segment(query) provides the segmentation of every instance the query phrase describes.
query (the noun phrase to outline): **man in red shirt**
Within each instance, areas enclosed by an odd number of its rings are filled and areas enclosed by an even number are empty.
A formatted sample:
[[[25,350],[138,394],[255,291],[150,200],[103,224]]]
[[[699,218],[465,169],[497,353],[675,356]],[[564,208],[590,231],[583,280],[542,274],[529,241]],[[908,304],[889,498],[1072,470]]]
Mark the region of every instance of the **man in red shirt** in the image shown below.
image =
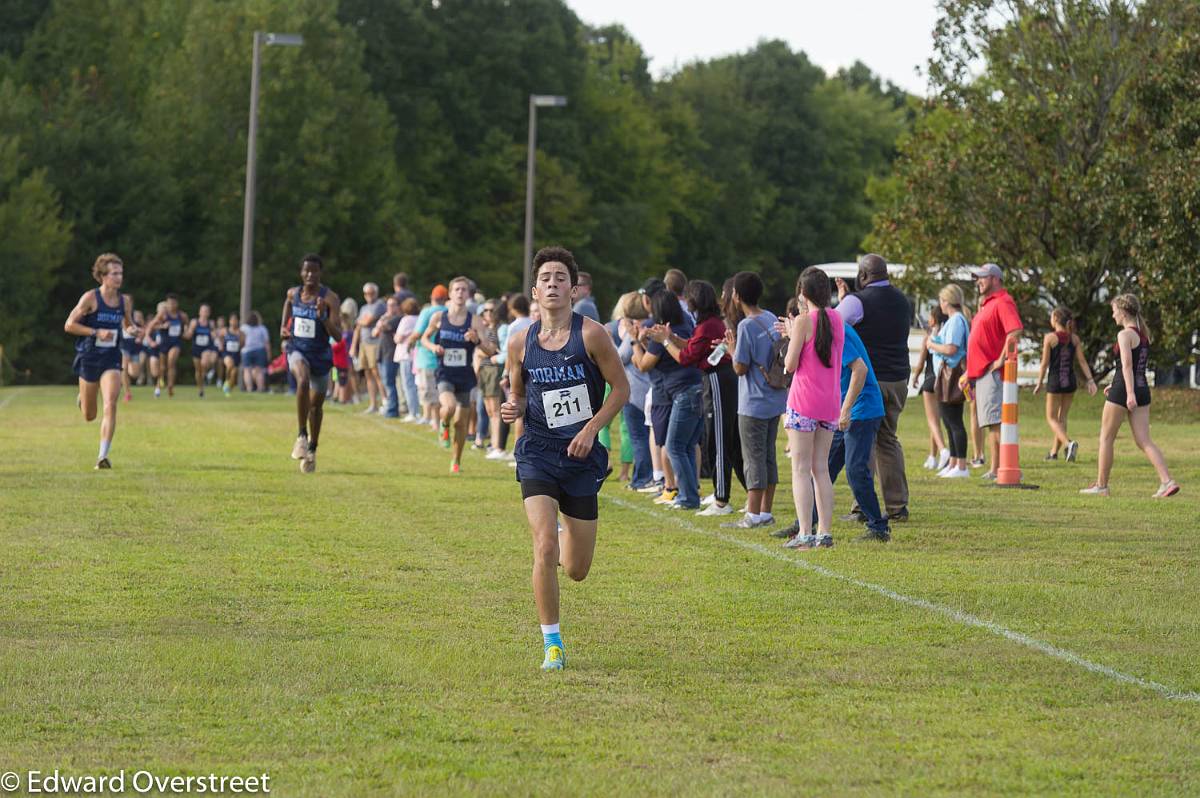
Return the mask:
[[[1023,327],[1015,302],[1003,286],[1003,271],[995,264],[989,263],[971,270],[981,301],[980,308],[973,322],[968,341],[966,376],[975,386],[975,400],[978,423],[988,431],[990,456],[989,471],[983,475],[984,479],[994,480],[999,459],[1002,398],[1002,377],[1005,354],[1010,344],[1015,345],[1020,338]]]

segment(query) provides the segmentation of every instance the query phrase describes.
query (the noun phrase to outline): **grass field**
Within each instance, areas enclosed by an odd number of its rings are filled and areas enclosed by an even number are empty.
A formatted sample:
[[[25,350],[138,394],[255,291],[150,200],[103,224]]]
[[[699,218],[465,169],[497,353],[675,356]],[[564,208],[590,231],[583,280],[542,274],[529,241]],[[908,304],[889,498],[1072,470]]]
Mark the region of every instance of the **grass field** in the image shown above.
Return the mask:
[[[1185,491],[1166,503],[1149,499],[1158,480],[1125,431],[1120,439],[1111,500],[1076,493],[1094,479],[1099,400],[1080,399],[1071,421],[1082,448],[1079,465],[1041,463],[1048,436],[1033,398],[1022,406],[1025,477],[1042,490],[1010,492],[936,479],[922,470],[924,421],[917,403],[902,418],[908,452],[912,518],[886,547],[849,543],[857,529],[839,523],[834,550],[787,554],[764,533],[719,530],[717,521],[665,512],[609,481],[602,496],[600,542],[590,578],[563,588],[563,626],[571,667],[562,674],[540,674],[541,647],[529,583],[530,539],[512,470],[469,453],[455,479],[431,432],[330,408],[315,476],[303,476],[288,457],[295,430],[293,405],[283,396],[153,400],[144,389],[121,409],[111,472],[93,472],[98,430],[78,419],[72,388],[0,389],[0,771],[252,775],[266,771],[280,796],[365,796],[407,794],[1031,794],[1194,795],[1200,792],[1200,429],[1193,393],[1159,403],[1153,431]],[[790,493],[783,491],[775,515],[791,521]],[[835,491],[839,513],[848,507],[844,482]]]

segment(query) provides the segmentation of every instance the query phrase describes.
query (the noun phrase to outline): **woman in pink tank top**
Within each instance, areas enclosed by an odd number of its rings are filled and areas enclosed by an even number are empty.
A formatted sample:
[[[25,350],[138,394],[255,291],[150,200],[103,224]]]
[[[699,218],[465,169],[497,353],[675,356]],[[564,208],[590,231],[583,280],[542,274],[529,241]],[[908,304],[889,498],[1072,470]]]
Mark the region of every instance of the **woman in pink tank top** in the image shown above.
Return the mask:
[[[833,489],[828,468],[828,457],[841,410],[841,362],[844,339],[844,328],[840,315],[829,307],[831,295],[829,277],[821,270],[812,266],[801,273],[796,290],[808,312],[800,312],[792,323],[785,367],[794,374],[788,396],[785,426],[789,441],[792,464],[793,494],[800,532],[784,545],[789,548],[808,549],[832,546]],[[814,536],[811,523],[814,499],[817,507],[818,533]]]

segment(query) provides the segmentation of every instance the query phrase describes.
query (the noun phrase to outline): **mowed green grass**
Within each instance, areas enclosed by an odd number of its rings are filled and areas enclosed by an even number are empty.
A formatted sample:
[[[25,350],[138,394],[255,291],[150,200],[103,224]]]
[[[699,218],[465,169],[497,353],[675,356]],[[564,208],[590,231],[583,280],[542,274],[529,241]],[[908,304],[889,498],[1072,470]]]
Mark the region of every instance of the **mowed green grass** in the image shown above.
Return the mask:
[[[936,479],[922,469],[925,428],[920,405],[912,402],[901,420],[908,452],[912,518],[886,547],[851,543],[856,527],[838,523],[835,549],[773,558],[734,541],[778,545],[760,531],[718,533],[718,521],[666,513],[612,481],[604,489],[596,563],[587,581],[563,586],[563,628],[571,663],[563,674],[542,674],[540,637],[529,584],[529,535],[512,469],[468,452],[460,477],[448,476],[448,457],[422,429],[329,408],[316,475],[303,475],[288,457],[295,430],[293,404],[283,396],[196,399],[192,388],[155,402],[144,388],[121,409],[111,472],[93,472],[98,429],[79,420],[72,388],[0,389],[0,771],[37,769],[79,774],[148,769],[161,774],[270,774],[273,795],[360,796],[437,793],[614,795],[737,794],[759,795],[1196,794],[1200,791],[1200,705],[1111,679],[945,616],[791,564],[799,559],[1028,634],[1099,664],[1186,693],[1200,689],[1200,431],[1190,394],[1152,428],[1185,492],[1166,503],[1149,499],[1158,481],[1125,432],[1120,439],[1111,500],[1077,495],[1093,478],[1100,400],[1080,399],[1071,424],[1082,445],[1079,465],[1041,463],[1048,438],[1037,397],[1024,399],[1025,476],[1042,490],[1016,493]],[[776,517],[793,518],[786,472]],[[835,491],[839,514],[849,507],[844,482]]]

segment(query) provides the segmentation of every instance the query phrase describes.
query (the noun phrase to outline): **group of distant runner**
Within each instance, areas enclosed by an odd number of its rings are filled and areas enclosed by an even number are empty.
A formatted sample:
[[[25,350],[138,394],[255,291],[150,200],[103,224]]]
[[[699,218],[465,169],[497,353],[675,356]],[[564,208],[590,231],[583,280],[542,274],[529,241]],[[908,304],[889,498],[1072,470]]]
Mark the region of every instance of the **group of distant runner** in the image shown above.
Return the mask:
[[[452,279],[414,329],[394,328],[396,345],[418,343],[436,362],[422,374],[422,417],[410,403],[409,419],[433,425],[444,447],[453,448],[451,474],[458,473],[477,398],[496,399],[499,422],[517,430],[513,458],[533,541],[533,589],[543,636],[543,670],[561,670],[567,661],[559,627],[558,567],[575,581],[587,577],[595,548],[600,490],[611,471],[605,432],[619,414],[632,423],[621,438],[649,438],[661,456],[642,465],[645,487],[632,476],[628,488],[653,491],[658,503],[706,516],[727,514],[731,469],[749,494],[742,520],[724,525],[746,530],[773,524],[770,507],[778,477],[774,456],[779,418],[785,419],[797,516],[794,526],[772,533],[793,550],[831,547],[832,481],[844,466],[857,507],[848,518],[867,524],[862,540],[889,541],[889,523],[908,520],[902,449],[895,443],[900,480],[891,488],[880,471],[888,512],[882,511],[871,481],[885,428],[892,437],[907,385],[903,302],[896,298],[896,331],[884,326],[893,295],[882,258],[864,259],[857,294],[839,285],[843,307],[831,308],[831,279],[815,267],[802,273],[786,323],[758,308],[762,280],[744,271],[727,280],[719,303],[714,287],[702,280],[670,290],[657,278],[622,299],[610,328],[580,312],[581,274],[570,251],[548,246],[535,256],[531,298],[539,313],[507,328],[504,342],[470,304],[472,285],[465,275]],[[203,396],[205,375],[224,365],[226,393],[234,386],[246,337],[233,314],[225,324],[204,304],[191,320],[170,295],[145,323],[123,292],[124,267],[119,257],[108,252],[97,259],[92,272],[100,287],[83,294],[64,326],[77,340],[75,364],[82,414],[90,422],[104,400],[97,469],[108,469],[121,381],[137,378],[143,351],[155,380],[173,396],[182,341],[190,342],[197,388]],[[314,472],[337,343],[343,340],[343,314],[338,296],[322,282],[323,260],[313,253],[300,260],[300,284],[287,291],[280,329],[288,369],[296,387],[297,434],[291,452],[306,475]],[[1160,473],[1159,498],[1179,492],[1149,434],[1146,370],[1149,336],[1135,298],[1124,294],[1113,301],[1113,317],[1121,329],[1114,351],[1120,363],[1114,384],[1106,389],[1097,482],[1082,493],[1106,495],[1115,431],[1128,418],[1136,441]],[[1020,334],[1020,321],[991,305],[995,329],[979,357],[974,330],[930,336],[928,351],[941,357],[938,395],[943,404],[974,400],[980,425],[994,431],[992,469],[999,438],[999,375],[1006,340]],[[1045,337],[1041,377],[1051,376],[1046,416],[1056,437],[1050,460],[1063,450],[1072,461],[1077,447],[1064,428],[1076,361],[1097,390],[1068,319],[1056,311],[1053,332]],[[697,494],[704,408],[709,408],[709,445],[715,447],[714,496],[702,503]],[[956,441],[939,475],[957,477],[966,469],[962,409],[946,421]],[[988,263],[975,274],[985,306],[1003,294],[1000,268]],[[962,308],[962,292],[943,291],[940,304],[950,322]],[[630,384],[650,372],[652,389],[633,399]],[[701,372],[710,378],[701,402]],[[869,293],[872,282],[890,291]],[[896,350],[871,348],[881,340]]]

